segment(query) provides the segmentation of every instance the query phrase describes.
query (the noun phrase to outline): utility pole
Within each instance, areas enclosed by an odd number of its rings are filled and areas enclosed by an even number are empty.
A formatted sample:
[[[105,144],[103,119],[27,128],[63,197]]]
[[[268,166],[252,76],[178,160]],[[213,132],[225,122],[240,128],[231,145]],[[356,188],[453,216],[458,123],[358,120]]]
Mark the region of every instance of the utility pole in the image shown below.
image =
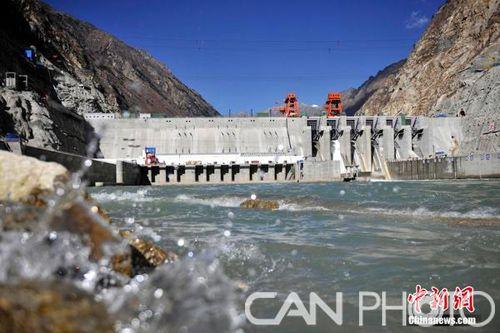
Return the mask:
[[[251,111],[251,117],[253,117],[253,108],[249,111]]]
[[[231,116],[231,108],[229,108],[229,119]]]

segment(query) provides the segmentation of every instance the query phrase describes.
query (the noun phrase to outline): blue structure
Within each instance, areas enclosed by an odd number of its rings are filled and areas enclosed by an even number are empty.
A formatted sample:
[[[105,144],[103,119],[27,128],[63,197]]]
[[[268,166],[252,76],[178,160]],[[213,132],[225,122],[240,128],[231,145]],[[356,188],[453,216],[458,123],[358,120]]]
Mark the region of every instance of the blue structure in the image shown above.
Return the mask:
[[[34,61],[35,57],[35,51],[31,48],[27,48],[24,50],[24,54],[26,58],[30,61]]]
[[[434,118],[446,118],[447,116],[447,115],[443,113],[439,113],[435,115],[434,114]]]
[[[19,135],[18,135],[14,133],[8,132],[10,133],[6,133],[5,138],[6,141],[9,142],[15,142],[20,140],[20,139]]]

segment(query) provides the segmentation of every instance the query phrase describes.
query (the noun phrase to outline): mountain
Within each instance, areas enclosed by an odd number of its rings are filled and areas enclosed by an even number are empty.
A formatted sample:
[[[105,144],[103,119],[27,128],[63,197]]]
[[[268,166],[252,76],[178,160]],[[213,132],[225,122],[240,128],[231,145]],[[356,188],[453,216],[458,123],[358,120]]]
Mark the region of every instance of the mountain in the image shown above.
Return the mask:
[[[83,119],[82,114],[97,112],[126,112],[160,113],[170,116],[219,116],[218,112],[197,93],[178,80],[166,66],[145,52],[129,46],[90,24],[54,10],[49,6],[37,0],[2,0],[0,7],[0,73],[3,77],[5,72],[14,72],[18,75],[28,75],[28,88],[14,89],[0,88],[0,135],[10,131],[16,131],[34,145],[81,153],[88,143],[90,127]],[[24,53],[28,47],[35,56],[29,60]]]
[[[453,116],[460,114],[479,116],[484,115],[488,117],[498,115],[500,71],[499,65],[500,47],[499,41],[500,29],[499,0],[449,0],[436,13],[419,41],[410,54],[407,60],[391,65],[367,81],[359,88],[352,91],[345,100],[347,108],[363,115],[384,114],[431,115],[444,113]]]
[[[40,62],[50,73],[55,90],[63,105],[80,113],[89,112],[120,112],[124,110],[165,113],[171,116],[214,116],[219,114],[201,96],[187,87],[174,76],[167,67],[143,51],[133,48],[90,24],[76,19],[68,15],[57,12],[37,0],[3,0],[2,5],[2,44],[6,44],[6,52],[2,52],[0,68],[16,70],[22,73],[25,67],[25,60],[20,57],[24,48],[32,45],[36,47]]]
[[[400,69],[404,64],[406,60],[402,60],[392,64],[380,71],[374,76],[372,76],[357,89],[352,88],[342,92],[342,101],[344,106],[344,110],[347,115],[354,115],[357,111],[361,109],[368,99],[378,92],[379,99],[388,99],[390,90],[394,84],[396,75]],[[379,101],[378,104],[383,103],[383,101]]]

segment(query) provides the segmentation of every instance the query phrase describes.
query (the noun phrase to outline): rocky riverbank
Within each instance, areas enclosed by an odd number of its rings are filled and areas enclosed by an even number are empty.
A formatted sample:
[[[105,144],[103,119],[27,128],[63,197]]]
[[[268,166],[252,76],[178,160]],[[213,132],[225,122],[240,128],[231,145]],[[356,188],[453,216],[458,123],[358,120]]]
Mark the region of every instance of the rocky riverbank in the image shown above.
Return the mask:
[[[0,151],[0,294],[0,332],[176,332],[182,327],[207,327],[206,332],[230,332],[235,328],[233,283],[223,275],[216,259],[202,254],[198,258],[180,259],[177,253],[159,247],[142,231],[144,227],[131,225],[127,230],[120,229],[85,191],[85,186],[76,175],[72,175],[62,166]],[[222,310],[217,315],[209,314],[216,306]]]

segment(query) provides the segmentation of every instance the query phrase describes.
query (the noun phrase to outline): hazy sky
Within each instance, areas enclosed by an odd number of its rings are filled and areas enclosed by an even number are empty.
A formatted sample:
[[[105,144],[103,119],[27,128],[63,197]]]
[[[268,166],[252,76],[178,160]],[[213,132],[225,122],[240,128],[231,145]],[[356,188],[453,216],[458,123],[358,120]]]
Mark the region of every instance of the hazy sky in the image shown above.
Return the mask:
[[[243,1],[141,0],[46,0],[55,8],[92,23],[129,44],[147,51],[167,65],[178,78],[197,91],[224,115],[230,107],[233,112],[252,109],[260,111],[282,100],[288,91],[297,92],[300,101],[309,104],[323,104],[328,91],[340,91],[350,87],[357,87],[367,78],[391,63],[406,57],[443,0],[333,0]]]

